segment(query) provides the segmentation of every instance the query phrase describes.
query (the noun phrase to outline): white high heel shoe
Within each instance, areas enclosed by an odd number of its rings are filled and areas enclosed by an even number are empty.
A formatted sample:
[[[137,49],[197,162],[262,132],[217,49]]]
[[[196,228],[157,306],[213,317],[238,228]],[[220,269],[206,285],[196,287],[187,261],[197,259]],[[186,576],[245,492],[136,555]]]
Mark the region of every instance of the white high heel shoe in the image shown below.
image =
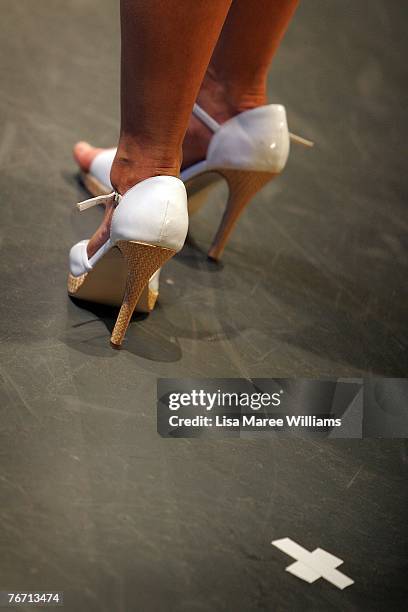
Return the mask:
[[[187,197],[184,185],[177,177],[159,176],[144,180],[133,187],[122,197],[113,192],[107,196],[94,198],[78,205],[79,209],[83,210],[99,203],[116,203],[112,218],[109,238],[92,257],[88,258],[87,251],[88,240],[84,240],[73,246],[70,252],[70,270],[68,278],[68,294],[76,298],[112,305],[122,304],[111,338],[111,344],[117,348],[121,345],[134,310],[141,298],[149,300],[149,280],[154,289],[155,277],[161,266],[181,249],[186,237],[188,226]]]
[[[253,196],[267,183],[281,173],[285,166],[288,157],[290,140],[307,147],[313,147],[313,142],[288,132],[285,107],[273,104],[259,107],[242,113],[221,124],[217,122],[195,103],[193,113],[214,133],[208,148],[206,159],[183,170],[180,177],[187,187],[189,214],[196,212],[207,199],[208,193],[220,179],[225,178],[229,187],[229,197],[224,214],[208,254],[212,259],[219,260],[234,226],[243,210]],[[110,183],[110,170],[117,149],[109,149],[101,152],[94,159],[88,172],[82,174],[83,183],[90,192],[95,195],[107,193],[111,190]]]

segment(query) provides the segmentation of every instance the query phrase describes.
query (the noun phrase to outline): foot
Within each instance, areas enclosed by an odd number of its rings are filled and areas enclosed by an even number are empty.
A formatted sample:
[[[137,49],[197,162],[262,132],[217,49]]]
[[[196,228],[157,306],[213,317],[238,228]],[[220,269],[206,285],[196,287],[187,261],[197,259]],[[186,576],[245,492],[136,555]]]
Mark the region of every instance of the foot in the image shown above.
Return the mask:
[[[221,81],[208,69],[201,86],[197,101],[198,105],[220,124],[245,111],[267,104],[266,92],[261,92],[248,96],[241,96],[239,100],[232,100],[229,94],[229,88]],[[208,148],[213,132],[199,119],[193,115],[191,115],[187,131],[183,143],[183,158],[182,169],[186,168],[206,158]]]
[[[88,258],[91,258],[103,245],[110,237],[110,230],[111,226],[112,218],[115,208],[115,202],[111,202],[105,205],[105,210],[104,217],[100,225],[96,231],[90,239],[87,246],[87,252]]]
[[[154,162],[141,167],[141,160],[146,163],[145,151],[132,151],[132,145],[127,148],[126,143],[122,143],[122,155],[117,155],[115,159],[111,174],[111,182],[119,193],[123,194],[132,186],[138,182],[154,175],[177,175],[180,165],[178,160],[163,159],[161,164],[157,164],[157,157],[153,156]],[[218,122],[222,123],[242,112],[261,106],[266,103],[266,95],[258,95],[254,98],[249,97],[234,102],[228,99],[228,95],[226,89],[214,76],[207,72],[197,99],[197,103]],[[183,160],[181,166],[182,170],[205,159],[213,132],[192,114],[183,144]],[[87,249],[88,257],[92,257],[110,236],[110,229],[112,217],[114,210],[114,204],[110,204],[105,209],[104,219],[98,229],[89,241]],[[96,156],[104,150],[82,141],[76,144],[73,151],[74,158],[80,168],[84,172],[89,172],[92,163]]]
[[[89,172],[92,163],[96,156],[104,150],[103,148],[95,147],[84,141],[79,141],[74,147],[73,151],[73,155],[74,159],[79,167],[83,172]]]
[[[114,191],[123,196],[133,187],[144,180],[158,176],[162,177],[169,176],[174,177],[178,175],[180,164],[180,159],[170,160],[165,154],[161,154],[157,151],[153,152],[144,150],[142,155],[138,153],[135,143],[127,144],[125,139],[121,138],[111,170],[110,178]],[[113,201],[109,201],[105,206],[105,213],[101,224],[88,242],[87,251],[88,258],[92,257],[110,237],[112,218],[117,204]],[[88,159],[94,160],[94,148],[89,145],[85,150]]]
[[[101,224],[89,241],[87,247],[87,252],[88,258],[92,257],[109,238],[110,234],[110,229],[112,217],[114,210],[114,203],[106,204],[104,218]],[[73,157],[80,169],[84,172],[89,172],[92,163],[96,156],[104,150],[101,148],[95,147],[84,141],[80,141],[74,146],[73,153]]]

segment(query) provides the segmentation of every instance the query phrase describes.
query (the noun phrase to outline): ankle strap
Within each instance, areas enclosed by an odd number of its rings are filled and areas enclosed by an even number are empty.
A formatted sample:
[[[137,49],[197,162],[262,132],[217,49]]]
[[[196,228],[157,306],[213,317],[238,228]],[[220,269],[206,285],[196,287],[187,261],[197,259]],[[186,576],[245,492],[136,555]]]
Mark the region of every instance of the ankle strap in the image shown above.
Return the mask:
[[[211,131],[215,133],[220,128],[220,124],[215,120],[204,110],[196,103],[195,103],[193,107],[193,114],[203,122]]]
[[[108,204],[115,201],[116,206],[120,202],[121,198],[120,194],[116,192],[111,193],[106,195],[97,196],[83,201],[76,204],[76,208],[81,212],[99,204]]]

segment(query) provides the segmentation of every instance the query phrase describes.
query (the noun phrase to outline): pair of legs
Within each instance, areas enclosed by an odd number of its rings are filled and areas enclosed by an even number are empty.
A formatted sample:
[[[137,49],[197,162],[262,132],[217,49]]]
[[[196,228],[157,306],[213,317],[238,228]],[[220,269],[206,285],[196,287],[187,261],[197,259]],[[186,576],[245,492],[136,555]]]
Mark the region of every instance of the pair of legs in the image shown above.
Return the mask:
[[[147,0],[121,0],[121,123],[119,143],[111,174],[112,185],[121,194],[140,181],[156,175],[178,175],[182,164],[186,166],[205,158],[211,132],[198,120],[190,115],[195,100],[211,115],[221,123],[240,112],[265,104],[267,71],[273,56],[296,8],[299,0]],[[111,212],[107,210],[104,222],[88,245],[88,255],[92,254],[102,243],[109,228]]]

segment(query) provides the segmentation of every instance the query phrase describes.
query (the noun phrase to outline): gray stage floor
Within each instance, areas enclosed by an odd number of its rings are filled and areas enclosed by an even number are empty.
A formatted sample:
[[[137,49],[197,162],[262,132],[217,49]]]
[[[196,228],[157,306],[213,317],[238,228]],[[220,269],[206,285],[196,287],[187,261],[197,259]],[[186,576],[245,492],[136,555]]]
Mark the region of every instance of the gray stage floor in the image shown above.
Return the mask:
[[[73,204],[86,196],[76,177],[70,148],[80,138],[106,147],[115,143],[118,123],[118,8],[115,0],[0,0],[0,195],[1,199],[0,490],[0,590],[63,589],[66,612],[317,610],[406,610],[407,456],[401,441],[163,440],[156,433],[155,401],[156,377],[249,377],[406,376],[408,366],[406,210],[406,2],[402,0],[316,0],[302,3],[270,74],[270,99],[287,106],[291,130],[317,141],[312,151],[294,147],[286,172],[255,199],[241,220],[220,266],[206,260],[205,253],[221,211],[220,194],[191,223],[189,245],[164,269],[159,306],[150,317],[135,317],[123,351],[112,351],[108,341],[115,314],[109,309],[79,307],[66,297],[67,252],[72,244],[92,233],[101,211],[75,214]],[[270,545],[271,540],[288,536],[309,549],[321,547],[344,559],[344,572],[356,582],[343,592],[322,580],[310,585],[283,571],[291,560]]]

